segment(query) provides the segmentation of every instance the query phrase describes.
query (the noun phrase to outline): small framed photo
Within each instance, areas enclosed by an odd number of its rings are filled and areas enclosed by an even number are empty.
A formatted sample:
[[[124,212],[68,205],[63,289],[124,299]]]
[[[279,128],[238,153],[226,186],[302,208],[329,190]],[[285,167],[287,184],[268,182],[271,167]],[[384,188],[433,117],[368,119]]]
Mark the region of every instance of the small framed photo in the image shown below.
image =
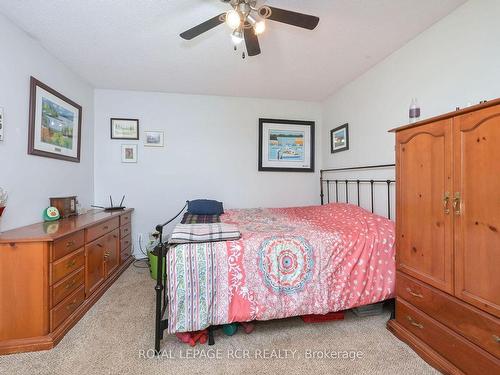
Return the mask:
[[[111,118],[111,139],[130,140],[139,140],[139,119]]]
[[[123,144],[121,148],[121,159],[122,163],[137,163],[137,145],[135,144]]]
[[[335,153],[343,151],[349,150],[349,140],[348,123],[331,130],[330,133],[331,149],[331,153]]]
[[[145,131],[145,137],[144,146],[149,147],[164,147],[164,132],[162,131]]]

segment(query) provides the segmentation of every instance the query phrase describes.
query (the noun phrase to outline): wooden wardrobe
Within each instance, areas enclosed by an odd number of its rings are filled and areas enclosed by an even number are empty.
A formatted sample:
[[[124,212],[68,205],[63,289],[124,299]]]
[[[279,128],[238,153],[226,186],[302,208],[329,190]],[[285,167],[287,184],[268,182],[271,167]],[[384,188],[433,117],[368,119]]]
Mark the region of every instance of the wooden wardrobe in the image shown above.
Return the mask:
[[[388,323],[389,330],[412,347],[426,361],[445,374],[500,374],[500,111],[500,99],[392,130],[396,133],[397,210],[396,214],[397,244],[396,318]]]

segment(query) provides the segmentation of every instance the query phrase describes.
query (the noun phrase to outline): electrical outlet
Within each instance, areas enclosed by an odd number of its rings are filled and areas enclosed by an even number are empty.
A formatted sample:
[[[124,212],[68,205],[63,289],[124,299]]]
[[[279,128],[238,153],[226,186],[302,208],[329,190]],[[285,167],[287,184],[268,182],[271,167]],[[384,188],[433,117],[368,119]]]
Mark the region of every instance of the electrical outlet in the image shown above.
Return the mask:
[[[0,141],[3,141],[4,139],[4,112],[2,107],[0,107]]]

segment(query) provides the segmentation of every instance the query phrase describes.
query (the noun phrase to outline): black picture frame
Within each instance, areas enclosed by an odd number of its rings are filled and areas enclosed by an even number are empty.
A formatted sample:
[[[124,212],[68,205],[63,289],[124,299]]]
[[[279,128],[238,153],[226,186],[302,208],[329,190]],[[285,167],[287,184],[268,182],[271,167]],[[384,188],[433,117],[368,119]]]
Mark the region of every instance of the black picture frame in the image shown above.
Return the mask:
[[[139,140],[139,133],[140,135],[139,128],[139,119],[127,118],[111,118],[110,121],[110,135],[111,139],[116,140]],[[135,135],[132,137],[118,137],[114,135],[114,123],[118,121],[127,121],[134,122],[136,127],[135,130]]]
[[[30,90],[29,113],[28,144],[28,154],[79,163],[81,150],[82,107],[78,104],[32,76],[30,78]],[[38,149],[35,143],[35,138],[39,138],[41,134],[35,134],[37,126],[36,122],[37,114],[37,93],[39,89],[45,90],[47,92],[76,110],[77,114],[77,129],[73,133],[78,135],[78,139],[76,145],[76,155],[74,156],[65,155],[61,153]]]
[[[315,172],[315,121],[292,120],[278,119],[260,118],[259,121],[258,156],[258,171],[273,172]],[[267,167],[263,166],[263,131],[265,123],[288,125],[294,126],[295,125],[309,127],[310,133],[310,150],[309,161],[310,159],[309,167],[300,168],[294,167],[293,168],[287,167]]]
[[[330,138],[331,152],[332,154],[349,150],[349,127],[348,123],[347,123],[331,130],[330,133]],[[346,138],[345,146],[337,149],[334,149],[334,134],[345,129],[345,140]]]

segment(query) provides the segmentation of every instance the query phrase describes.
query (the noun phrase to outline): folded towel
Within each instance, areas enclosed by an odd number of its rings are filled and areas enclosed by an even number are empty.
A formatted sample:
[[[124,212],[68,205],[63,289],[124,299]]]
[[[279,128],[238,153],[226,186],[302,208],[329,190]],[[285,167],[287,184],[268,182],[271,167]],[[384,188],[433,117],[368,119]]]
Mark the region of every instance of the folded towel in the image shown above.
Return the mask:
[[[211,223],[207,224],[177,224],[174,228],[169,243],[175,243],[208,242],[236,240],[240,238],[241,234],[235,225],[223,223]]]

